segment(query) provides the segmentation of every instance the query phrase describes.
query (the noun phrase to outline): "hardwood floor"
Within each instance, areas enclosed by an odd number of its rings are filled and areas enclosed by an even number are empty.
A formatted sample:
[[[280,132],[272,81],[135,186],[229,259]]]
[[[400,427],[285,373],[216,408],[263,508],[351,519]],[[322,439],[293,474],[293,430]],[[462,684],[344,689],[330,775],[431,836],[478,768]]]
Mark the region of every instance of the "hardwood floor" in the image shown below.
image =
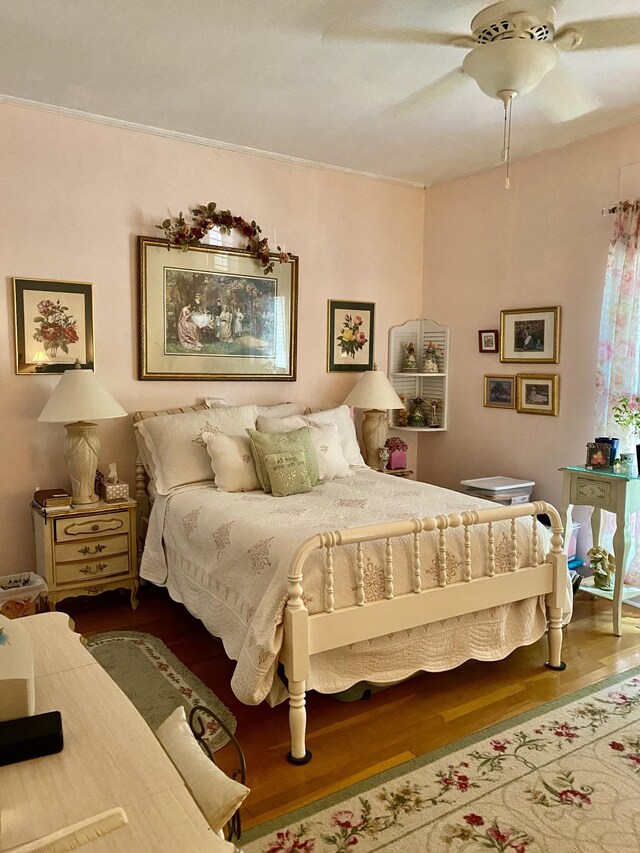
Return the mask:
[[[547,658],[546,637],[530,647],[518,649],[502,662],[468,662],[454,670],[441,673],[427,673],[373,695],[369,700],[346,704],[315,692],[307,695],[308,719],[307,745],[315,756],[307,766],[293,767],[284,760],[289,747],[287,703],[275,707],[242,705],[229,689],[234,664],[227,659],[221,644],[163,590],[147,585],[140,590],[140,608],[132,612],[127,597],[114,592],[90,598],[65,599],[58,607],[71,615],[79,632],[87,636],[93,633],[118,629],[144,631],[161,638],[180,660],[202,679],[234,713],[238,722],[236,733],[246,755],[251,792],[243,809],[244,826],[248,828],[402,762],[616,673],[640,664],[640,610],[624,606],[621,637],[613,637],[610,604],[580,591],[576,597],[573,620],[564,633],[563,658],[568,665],[565,672],[550,672],[541,665]]]

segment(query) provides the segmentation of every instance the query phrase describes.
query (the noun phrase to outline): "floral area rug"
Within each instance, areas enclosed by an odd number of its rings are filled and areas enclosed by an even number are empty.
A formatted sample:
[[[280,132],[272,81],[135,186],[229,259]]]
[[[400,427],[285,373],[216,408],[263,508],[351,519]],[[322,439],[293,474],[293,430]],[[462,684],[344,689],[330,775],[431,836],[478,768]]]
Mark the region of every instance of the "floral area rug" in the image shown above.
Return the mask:
[[[179,705],[183,705],[188,719],[190,709],[196,705],[206,705],[234,733],[236,728],[236,719],[228,708],[185,666],[175,657],[161,640],[147,633],[121,631],[96,634],[87,639],[86,647],[128,697],[148,724],[154,731]],[[213,750],[219,749],[229,740],[223,729],[210,718],[206,718],[206,725],[208,730],[207,741]]]
[[[249,831],[241,838],[243,853],[339,853],[386,850],[408,853],[450,851],[466,853],[491,850],[503,853],[638,853],[640,846],[640,667],[546,705],[431,754],[420,757],[294,813]]]

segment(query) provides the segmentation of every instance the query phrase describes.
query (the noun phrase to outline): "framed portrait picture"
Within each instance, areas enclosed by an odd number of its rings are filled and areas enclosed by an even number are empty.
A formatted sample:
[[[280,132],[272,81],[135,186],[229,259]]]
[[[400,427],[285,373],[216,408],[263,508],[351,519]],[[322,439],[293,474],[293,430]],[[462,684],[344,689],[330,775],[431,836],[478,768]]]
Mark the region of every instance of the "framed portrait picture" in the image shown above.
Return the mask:
[[[484,406],[498,408],[515,409],[515,377],[504,375],[484,375]]]
[[[479,348],[479,352],[483,353],[487,352],[492,353],[498,353],[498,343],[499,335],[498,330],[478,330]]]
[[[543,308],[507,310],[501,311],[500,334],[500,362],[526,362],[559,363],[560,325],[560,306]]]
[[[587,450],[586,467],[597,468],[605,468],[610,467],[610,463],[611,445],[603,442],[591,442],[587,444]]]
[[[557,416],[559,407],[558,388],[558,375],[526,374],[518,374],[516,378],[517,382],[517,411],[521,413],[539,414]]]
[[[16,373],[21,375],[51,373],[60,373],[73,366],[78,359],[84,369],[94,368],[94,345],[92,287],[91,283],[63,282],[48,280],[14,278],[14,304]]]
[[[328,358],[327,368],[328,372],[349,371],[365,371],[373,369],[374,339],[374,317],[375,307],[374,303],[328,300],[328,342],[327,346]]]
[[[166,240],[138,237],[139,263],[140,358],[139,377],[144,380],[262,380],[293,381],[296,377],[296,347],[298,259],[293,255],[286,264],[275,263],[273,272],[265,275],[255,258],[244,250],[224,247],[198,246],[184,251],[168,244]]]

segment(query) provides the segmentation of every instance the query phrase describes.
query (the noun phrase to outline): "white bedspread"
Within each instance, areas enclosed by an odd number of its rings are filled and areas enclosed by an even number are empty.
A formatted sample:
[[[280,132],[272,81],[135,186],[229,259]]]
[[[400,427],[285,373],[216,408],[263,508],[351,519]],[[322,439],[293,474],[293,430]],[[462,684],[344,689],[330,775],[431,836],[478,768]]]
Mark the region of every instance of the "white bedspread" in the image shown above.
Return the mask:
[[[286,596],[286,576],[295,549],[303,541],[320,532],[413,517],[422,517],[496,505],[464,494],[363,469],[352,476],[321,484],[310,493],[281,498],[261,493],[221,493],[211,486],[186,487],[167,497],[157,499],[152,510],[140,576],[155,583],[166,585],[172,597],[182,602],[215,635],[221,638],[228,655],[237,662],[231,686],[239,700],[254,705],[267,698],[273,705],[287,697],[275,672],[282,639],[282,617]],[[440,671],[456,667],[467,659],[498,660],[520,646],[535,642],[545,631],[546,623],[543,599],[530,599],[435,623],[313,656],[307,689],[336,693],[363,679],[380,683],[396,681],[420,670]],[[355,545],[334,550],[334,587],[337,607],[355,603],[355,560],[346,558],[354,553]],[[364,544],[366,600],[383,598],[383,544]],[[311,614],[322,609],[321,554],[313,553],[305,567],[304,600]],[[436,533],[423,535],[422,586],[437,586]],[[410,551],[394,544],[394,590],[397,595],[410,589]],[[447,532],[449,547],[447,574],[450,581],[462,578],[462,537],[459,529]],[[508,570],[510,522],[495,525],[496,571]],[[482,527],[471,528],[473,576],[483,573],[487,562]],[[520,565],[530,565],[530,519],[517,520]],[[540,559],[548,550],[548,533],[539,525]]]

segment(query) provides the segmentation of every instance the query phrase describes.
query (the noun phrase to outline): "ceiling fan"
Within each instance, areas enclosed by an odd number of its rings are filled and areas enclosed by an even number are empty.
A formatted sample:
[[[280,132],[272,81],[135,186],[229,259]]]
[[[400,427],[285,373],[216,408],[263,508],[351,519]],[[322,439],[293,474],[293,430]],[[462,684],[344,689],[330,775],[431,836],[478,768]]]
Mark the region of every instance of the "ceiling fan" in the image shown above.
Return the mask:
[[[597,108],[599,100],[566,71],[560,60],[560,51],[597,50],[640,45],[640,17],[620,17],[585,20],[556,28],[556,10],[549,0],[502,0],[481,10],[471,21],[471,35],[416,29],[392,29],[361,24],[329,26],[324,38],[342,38],[401,43],[432,44],[470,49],[459,67],[430,83],[400,104],[397,111],[403,111],[442,95],[448,95],[467,77],[474,79],[481,90],[491,97],[504,101],[532,91],[547,77],[540,102],[556,121],[568,121]],[[555,7],[559,7],[564,0],[556,0]]]

